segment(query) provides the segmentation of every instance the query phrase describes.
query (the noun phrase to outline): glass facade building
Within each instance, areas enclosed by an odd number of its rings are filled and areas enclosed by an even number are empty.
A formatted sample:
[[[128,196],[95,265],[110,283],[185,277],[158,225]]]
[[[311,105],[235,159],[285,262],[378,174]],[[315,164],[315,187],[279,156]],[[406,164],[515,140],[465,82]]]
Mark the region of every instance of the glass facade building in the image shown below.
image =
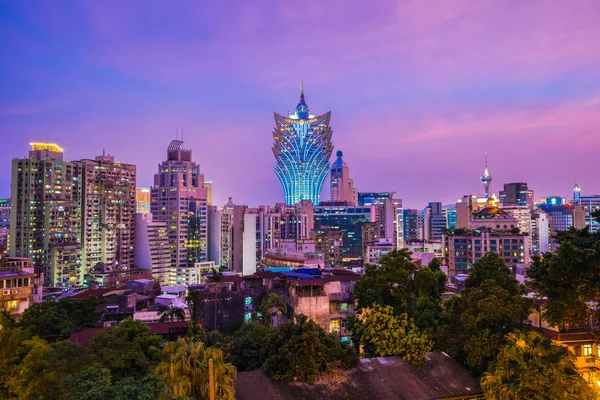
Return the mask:
[[[300,100],[294,113],[285,117],[275,113],[274,115],[276,126],[273,132],[274,141],[272,149],[276,160],[274,170],[283,187],[286,205],[293,205],[303,200],[310,200],[317,206],[320,201],[320,195],[324,182],[330,171],[330,165],[329,160],[333,151],[332,136],[332,130],[330,126],[330,111],[318,117],[311,114],[305,100],[302,88]]]

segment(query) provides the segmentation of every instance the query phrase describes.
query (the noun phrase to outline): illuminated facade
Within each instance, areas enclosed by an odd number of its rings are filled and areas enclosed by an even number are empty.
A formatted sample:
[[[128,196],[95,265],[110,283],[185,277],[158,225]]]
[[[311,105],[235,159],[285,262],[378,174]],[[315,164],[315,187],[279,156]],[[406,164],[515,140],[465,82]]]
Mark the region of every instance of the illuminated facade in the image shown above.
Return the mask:
[[[31,258],[34,266],[39,267],[44,278],[45,284],[55,286],[76,286],[83,284],[84,270],[81,257],[82,243],[81,239],[82,231],[82,167],[79,163],[63,162],[63,150],[58,145],[47,143],[32,143],[28,158],[12,160],[10,249],[12,256]]]
[[[275,113],[274,115],[276,126],[273,132],[274,141],[272,149],[276,160],[274,170],[282,184],[287,205],[293,205],[303,200],[310,200],[317,206],[320,201],[320,194],[325,180],[330,171],[329,160],[333,151],[332,134],[330,123],[331,111],[319,116],[311,115],[305,100],[302,88],[300,100],[295,112],[285,117]]]
[[[171,266],[176,269],[178,283],[183,281],[189,274],[187,270],[192,269],[196,263],[207,261],[207,195],[204,186],[204,177],[200,172],[198,163],[192,161],[192,150],[181,148],[183,141],[173,140],[169,145],[167,151],[167,160],[159,164],[158,172],[154,177],[154,185],[151,189],[151,202],[150,206],[153,217],[153,221],[166,223],[171,254]]]
[[[136,165],[114,162],[114,156],[104,154],[92,160],[81,160],[83,184],[82,215],[84,221],[82,239],[83,246],[82,263],[86,272],[98,266],[106,272],[110,272],[130,269],[134,263],[135,220],[136,206]]]

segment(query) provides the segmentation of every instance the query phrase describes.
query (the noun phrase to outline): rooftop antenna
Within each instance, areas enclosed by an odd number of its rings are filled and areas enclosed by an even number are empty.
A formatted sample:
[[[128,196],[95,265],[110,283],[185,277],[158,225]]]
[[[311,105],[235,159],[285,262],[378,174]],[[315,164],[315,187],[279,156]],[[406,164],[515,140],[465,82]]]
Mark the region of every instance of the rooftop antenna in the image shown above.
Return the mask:
[[[181,134],[181,140],[183,141],[184,140],[183,137],[183,129],[182,127]]]
[[[176,140],[178,140],[178,129],[176,126]]]

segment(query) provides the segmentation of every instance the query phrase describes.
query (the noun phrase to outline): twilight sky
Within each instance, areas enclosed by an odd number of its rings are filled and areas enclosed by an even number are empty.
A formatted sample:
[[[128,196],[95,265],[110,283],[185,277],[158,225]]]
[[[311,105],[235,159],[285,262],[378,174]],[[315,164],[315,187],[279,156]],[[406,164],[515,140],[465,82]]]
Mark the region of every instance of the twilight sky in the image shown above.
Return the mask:
[[[0,1],[0,196],[9,196],[11,158],[27,155],[29,142],[49,139],[65,148],[66,159],[92,158],[104,148],[118,160],[138,165],[138,186],[150,186],[158,163],[166,157],[166,147],[179,127],[207,179],[214,181],[216,204],[224,204],[230,194],[236,204],[270,204],[283,200],[283,191],[272,169],[274,159],[271,150],[274,111],[282,114],[292,110],[298,101],[300,81],[304,81],[307,103],[315,115],[331,110],[335,150],[343,150],[356,186],[362,191],[395,191],[408,207],[422,208],[429,201],[455,202],[462,194],[482,194],[483,155],[487,150],[494,194],[505,181],[526,181],[538,197],[546,195],[570,196],[576,178],[585,194],[600,193],[600,2],[596,0],[409,0],[198,1]]]

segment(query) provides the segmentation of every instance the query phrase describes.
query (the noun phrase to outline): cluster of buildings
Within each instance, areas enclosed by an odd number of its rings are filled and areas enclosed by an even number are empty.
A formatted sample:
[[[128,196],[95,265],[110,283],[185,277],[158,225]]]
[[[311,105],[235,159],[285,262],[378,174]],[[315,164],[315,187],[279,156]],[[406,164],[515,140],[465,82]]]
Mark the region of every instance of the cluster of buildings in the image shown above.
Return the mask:
[[[167,147],[164,161],[158,164],[152,187],[138,188],[136,167],[116,160],[106,153],[91,159],[65,161],[63,150],[54,143],[32,143],[28,156],[12,160],[11,199],[0,199],[0,255],[29,261],[39,286],[64,290],[80,287],[122,288],[128,281],[153,279],[165,287],[189,287],[204,283],[204,276],[215,268],[245,277],[267,270],[289,274],[300,268],[314,268],[320,271],[348,270],[361,273],[365,264],[379,264],[382,257],[396,249],[407,248],[415,261],[426,264],[437,257],[453,282],[459,284],[473,264],[487,252],[496,252],[516,271],[526,270],[532,255],[541,254],[557,247],[552,238],[557,231],[588,226],[593,230],[600,229],[590,213],[600,206],[600,195],[584,196],[576,184],[572,199],[548,196],[536,204],[533,192],[525,182],[507,183],[496,197],[491,190],[492,178],[486,165],[482,179],[483,196],[467,195],[453,205],[431,202],[422,210],[405,208],[394,192],[361,192],[356,188],[342,151],[337,151],[332,163],[333,148],[330,112],[317,116],[310,113],[303,89],[295,111],[285,116],[274,113],[275,128],[273,134],[274,171],[282,185],[284,196],[280,204],[253,207],[230,200],[221,207],[212,202],[213,183],[206,180],[192,154],[182,140],[173,140]],[[330,188],[329,199],[321,201],[322,188],[328,178]]]

